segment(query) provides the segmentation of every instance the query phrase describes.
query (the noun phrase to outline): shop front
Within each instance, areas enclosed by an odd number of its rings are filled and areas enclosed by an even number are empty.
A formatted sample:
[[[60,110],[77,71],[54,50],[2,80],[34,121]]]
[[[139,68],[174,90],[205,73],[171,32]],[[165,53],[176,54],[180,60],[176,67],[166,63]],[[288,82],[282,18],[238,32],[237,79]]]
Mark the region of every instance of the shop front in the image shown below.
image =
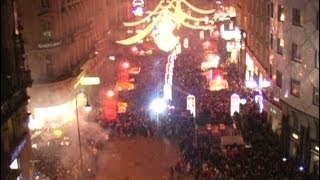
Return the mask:
[[[309,165],[310,169],[310,173],[320,174],[319,173],[319,143],[317,142],[311,142],[310,153],[310,163]]]
[[[282,122],[282,114],[283,114],[281,109],[277,107],[267,100],[265,99],[263,99],[264,110],[267,114],[267,118],[268,122],[271,126],[273,131],[277,133],[280,137],[281,134]]]

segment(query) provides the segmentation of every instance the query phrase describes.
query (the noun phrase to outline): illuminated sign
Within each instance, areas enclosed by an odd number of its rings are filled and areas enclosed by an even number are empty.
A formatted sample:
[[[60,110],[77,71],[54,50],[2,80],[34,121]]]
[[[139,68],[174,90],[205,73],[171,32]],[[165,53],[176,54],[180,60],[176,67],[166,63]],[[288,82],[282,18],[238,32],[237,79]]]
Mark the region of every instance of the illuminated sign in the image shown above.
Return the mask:
[[[96,85],[100,84],[100,78],[98,77],[82,77],[80,80],[80,84],[83,85]]]
[[[196,107],[195,96],[191,95],[188,95],[187,98],[187,110],[189,110],[193,116],[194,118],[196,115]]]
[[[172,88],[170,84],[166,83],[165,83],[163,87],[164,99],[167,100],[171,100],[172,98]]]
[[[189,46],[189,42],[188,38],[184,38],[183,43],[184,48],[188,48]]]
[[[262,113],[264,105],[263,107],[263,96],[261,95],[256,95],[254,98],[255,102],[259,104],[259,109],[261,114]]]
[[[58,46],[63,42],[61,40],[59,41],[46,44],[38,44],[38,48],[42,49],[43,48],[49,48]]]
[[[240,110],[240,97],[239,95],[234,93],[234,94],[231,95],[230,108],[230,115],[233,116],[235,112],[238,112],[239,114]]]
[[[239,113],[240,111],[240,104],[246,104],[246,99],[240,99],[240,96],[239,95],[234,93],[234,94],[231,95],[230,108],[230,113],[232,117],[236,111],[237,112]]]

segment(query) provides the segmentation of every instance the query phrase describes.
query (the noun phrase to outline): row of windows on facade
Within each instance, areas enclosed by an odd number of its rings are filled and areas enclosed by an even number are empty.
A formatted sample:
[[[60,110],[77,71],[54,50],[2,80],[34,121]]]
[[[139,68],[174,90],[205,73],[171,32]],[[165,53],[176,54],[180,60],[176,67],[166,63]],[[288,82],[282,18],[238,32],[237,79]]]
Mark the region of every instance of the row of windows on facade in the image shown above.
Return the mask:
[[[300,81],[296,80],[291,78],[290,91],[291,95],[295,96],[296,97],[300,97],[300,88],[301,84]],[[319,106],[319,88],[317,87],[313,87],[313,104]],[[280,71],[276,71],[276,85],[281,88],[282,86],[282,73]]]
[[[298,44],[294,43],[292,43],[291,48],[291,59],[297,62],[302,62],[302,49]],[[280,38],[277,38],[277,52],[278,54],[283,55],[284,51],[284,40]],[[319,68],[319,52],[318,50],[314,50],[315,67],[318,68]],[[271,33],[270,42],[271,40],[270,47],[272,50],[273,48],[273,36]]]
[[[296,8],[293,8],[292,11],[292,25],[300,27],[302,27],[302,19],[301,10]],[[285,21],[284,6],[282,5],[278,5],[278,21],[283,22]],[[269,4],[268,5],[268,9],[269,15],[272,19],[274,16],[274,7],[273,3]],[[316,29],[319,30],[319,11],[315,12],[316,15],[315,24]]]

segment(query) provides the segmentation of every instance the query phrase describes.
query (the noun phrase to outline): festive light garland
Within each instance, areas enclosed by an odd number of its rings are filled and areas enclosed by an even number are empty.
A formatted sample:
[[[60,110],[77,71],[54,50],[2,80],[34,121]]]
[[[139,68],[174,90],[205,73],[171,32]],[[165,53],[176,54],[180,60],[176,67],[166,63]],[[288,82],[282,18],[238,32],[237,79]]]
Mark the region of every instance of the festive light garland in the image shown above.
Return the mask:
[[[124,40],[116,41],[117,43],[125,45],[130,45],[136,43],[140,41],[148,35],[156,26],[157,32],[155,37],[154,35],[155,42],[159,48],[167,52],[174,48],[177,43],[176,39],[172,33],[173,29],[177,27],[179,28],[180,24],[188,28],[192,29],[209,30],[213,28],[212,25],[200,25],[200,22],[204,22],[208,21],[208,17],[200,18],[194,17],[185,13],[182,9],[181,5],[184,4],[194,11],[201,14],[210,14],[216,11],[212,10],[206,10],[195,7],[189,3],[185,0],[173,0],[168,3],[161,0],[157,6],[149,15],[138,21],[132,22],[124,22],[123,24],[126,26],[136,26],[148,22],[152,18],[152,22],[146,28],[135,35]],[[165,46],[164,41],[169,39],[173,40],[168,47]],[[195,25],[193,25],[186,21],[187,20],[194,21]],[[167,26],[171,27],[164,32],[160,32],[168,28]]]
[[[203,14],[211,14],[215,12],[215,10],[206,10],[198,8],[192,5],[185,0],[178,0],[178,2],[182,1],[183,3],[187,5],[190,9],[198,13]]]
[[[142,39],[146,37],[148,34],[152,32],[152,31],[156,26],[158,22],[158,17],[156,20],[151,22],[152,23],[148,25],[145,29],[134,36],[131,37],[123,40],[117,41],[116,42],[120,44],[126,45],[130,45],[138,42]]]

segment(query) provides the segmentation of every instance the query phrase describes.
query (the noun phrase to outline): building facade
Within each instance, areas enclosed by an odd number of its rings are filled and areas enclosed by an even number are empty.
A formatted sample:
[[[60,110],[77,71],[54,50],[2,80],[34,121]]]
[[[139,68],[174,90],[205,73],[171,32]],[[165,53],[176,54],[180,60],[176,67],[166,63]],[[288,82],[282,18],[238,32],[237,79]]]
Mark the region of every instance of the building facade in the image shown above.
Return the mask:
[[[29,108],[32,114],[32,120],[37,121],[33,124],[41,124],[41,119],[50,119],[65,118],[61,116],[73,117],[75,113],[69,109],[75,107],[75,96],[78,91],[84,87],[79,86],[79,80],[84,76],[100,76],[101,85],[105,84],[104,77],[109,75],[105,70],[106,62],[111,51],[113,52],[111,39],[112,29],[116,30],[116,26],[125,19],[125,14],[120,13],[124,7],[123,5],[125,1],[110,0],[35,0],[29,1],[21,0],[17,0],[24,29],[26,55],[29,61],[32,77],[34,80],[34,85],[29,91],[31,98]],[[96,99],[93,94],[99,91],[99,86],[85,88],[89,95],[89,99]],[[62,113],[54,113],[57,110]]]
[[[319,62],[319,1],[315,0],[263,0],[258,2],[255,0],[242,0],[237,3],[237,13],[238,23],[243,27],[247,34],[247,41],[246,52],[249,56],[254,55],[260,64],[257,63],[258,68],[251,68],[256,72],[261,70],[262,74],[270,77],[272,81],[269,93],[270,97],[280,105],[280,109],[283,115],[279,125],[282,129],[282,139],[284,154],[294,159],[304,167],[312,172],[319,167]],[[252,11],[263,14],[264,19],[260,19],[255,15],[249,13]],[[261,40],[250,37],[256,37],[261,33]],[[245,57],[246,62],[250,57]],[[253,35],[252,32],[256,32],[256,36]],[[248,63],[245,68],[249,69]]]
[[[30,135],[28,127],[29,115],[27,108],[29,97],[26,89],[32,85],[31,75],[25,55],[22,36],[21,32],[22,28],[15,0],[3,0],[1,3],[1,22],[5,22],[1,28],[1,179],[17,179],[18,177],[24,179],[30,179],[30,154],[31,150]]]

